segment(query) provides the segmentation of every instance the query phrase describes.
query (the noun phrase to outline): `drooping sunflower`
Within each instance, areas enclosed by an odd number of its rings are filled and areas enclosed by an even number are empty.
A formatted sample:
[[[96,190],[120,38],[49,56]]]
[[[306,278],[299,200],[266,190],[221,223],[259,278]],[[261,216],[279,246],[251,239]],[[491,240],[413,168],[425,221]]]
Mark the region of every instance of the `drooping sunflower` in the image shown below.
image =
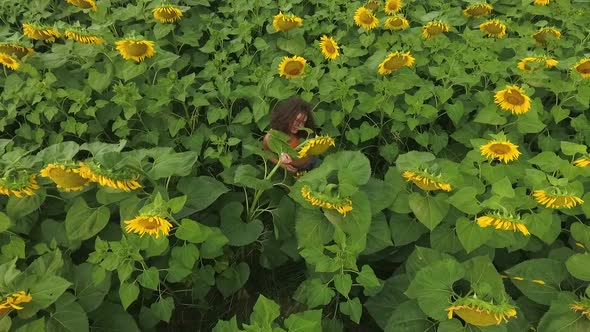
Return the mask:
[[[325,35],[323,35],[320,39],[320,47],[321,51],[325,58],[329,60],[333,60],[337,58],[340,54],[339,50],[340,48],[339,46],[333,38]]]
[[[590,156],[586,156],[581,158],[580,158],[576,160],[573,162],[574,166],[581,167],[586,167],[590,166]]]
[[[2,53],[18,57],[19,58],[23,57],[26,55],[31,55],[35,53],[35,51],[31,48],[17,43],[1,42],[0,43],[0,53]]]
[[[12,296],[7,296],[7,298],[0,302],[0,316],[12,310],[22,310],[24,307],[20,304],[32,302],[32,296],[28,293],[24,291],[20,291],[11,295]]]
[[[66,30],[64,34],[67,39],[71,39],[84,44],[103,44],[104,40],[101,36],[84,32],[83,31],[71,30]]]
[[[33,23],[23,23],[23,33],[28,37],[35,40],[42,40],[51,43],[55,41],[55,39],[61,36],[60,32],[55,28],[46,25],[42,25]]]
[[[22,171],[17,171],[8,173],[3,176],[0,180],[0,194],[8,196],[16,196],[17,198],[21,198],[25,196],[34,196],[34,190],[39,189],[39,185],[37,183],[35,174],[30,174],[28,171],[24,170]]]
[[[580,74],[582,78],[586,79],[590,78],[590,58],[585,58],[581,60],[572,68],[574,69]]]
[[[299,76],[303,73],[306,64],[306,60],[302,57],[298,56],[289,57],[285,55],[282,60],[278,67],[280,76],[284,76],[288,79],[292,79]]]
[[[91,182],[95,182],[102,186],[122,190],[128,192],[140,188],[141,184],[138,182],[139,176],[136,171],[128,168],[117,170],[106,168],[102,166],[97,162],[90,160],[79,164],[78,174]]]
[[[292,14],[288,16],[283,14],[281,11],[279,14],[275,15],[273,19],[273,24],[272,22],[274,28],[276,32],[283,31],[288,31],[303,25],[303,20],[299,17]]]
[[[583,204],[584,202],[581,198],[557,187],[552,187],[546,190],[537,190],[533,191],[533,196],[538,203],[548,208],[558,209],[561,208],[570,208],[574,207],[579,204]]]
[[[299,149],[298,154],[298,158],[302,159],[301,158],[320,155],[326,152],[331,146],[335,146],[335,140],[328,136],[319,136],[314,138],[306,140],[303,144]]]
[[[477,326],[485,326],[498,325],[504,322],[508,323],[508,319],[516,317],[516,308],[508,303],[494,304],[475,297],[465,297],[457,300],[445,310],[448,311],[448,319],[452,319],[454,314],[458,316],[468,323]]]
[[[409,26],[409,22],[405,17],[401,15],[398,15],[393,17],[389,17],[386,21],[384,25],[385,28],[391,30],[404,30],[408,28]]]
[[[550,2],[550,0],[534,0],[534,5],[538,5],[545,6],[549,4]]]
[[[177,7],[169,4],[167,5],[159,6],[152,11],[153,17],[157,20],[162,23],[173,23],[176,21],[181,19],[184,13]]]
[[[128,60],[132,60],[139,63],[143,61],[147,58],[153,57],[155,53],[154,46],[154,42],[147,40],[130,38],[126,38],[116,42],[116,47],[119,52],[124,59]]]
[[[371,30],[378,26],[379,22],[377,18],[372,12],[372,11],[364,7],[361,7],[356,10],[354,17],[354,21],[356,25],[363,28],[367,30]]]
[[[521,153],[518,149],[518,145],[516,145],[507,140],[492,140],[485,144],[480,146],[480,154],[484,157],[491,160],[499,160],[505,163],[518,159]]]
[[[498,230],[518,231],[519,232],[526,236],[531,235],[527,227],[524,223],[519,215],[513,215],[505,212],[495,211],[495,212],[486,214],[476,218],[476,222],[481,228],[492,227]]]
[[[444,180],[440,174],[438,176],[430,173],[426,171],[403,171],[402,176],[409,182],[413,182],[417,186],[423,190],[428,191],[442,190],[447,192],[451,192],[452,188],[450,184]]]
[[[160,235],[168,236],[172,225],[168,220],[158,215],[146,214],[144,215],[140,215],[130,220],[125,221],[125,232],[130,233],[136,233],[142,236],[145,234],[159,238]]]
[[[520,87],[513,85],[507,85],[505,89],[496,92],[494,100],[495,100],[495,103],[499,105],[501,109],[509,111],[513,114],[522,114],[526,113],[530,110],[531,104],[530,98]]]
[[[506,34],[506,25],[502,23],[498,20],[489,20],[479,25],[481,31],[484,32],[487,37],[498,38],[503,38]]]
[[[387,14],[390,15],[397,13],[402,10],[403,5],[403,1],[401,0],[387,0],[384,9]]]
[[[404,53],[398,52],[390,53],[383,62],[379,64],[378,71],[380,75],[386,75],[391,73],[403,67],[409,67],[413,65],[415,61],[415,59],[409,51]]]
[[[578,312],[582,315],[586,317],[588,319],[590,319],[590,299],[588,298],[582,297],[580,300],[575,302],[570,305],[570,309],[574,312]]]
[[[428,40],[437,35],[448,32],[449,30],[449,25],[445,23],[437,21],[431,21],[426,24],[423,28],[422,35],[425,40]]]
[[[96,2],[93,0],[66,0],[66,2],[77,7],[84,9],[91,9],[92,11],[96,11],[97,9]]]
[[[90,183],[88,179],[81,176],[80,173],[79,166],[75,165],[57,163],[55,164],[50,164],[41,170],[40,175],[51,179],[56,184],[57,188],[62,189],[67,192],[84,190],[82,189]]]
[[[559,39],[561,38],[561,32],[555,28],[551,27],[546,27],[540,29],[532,35],[532,39],[533,37],[537,43],[538,44],[543,45],[547,45],[549,41],[548,38],[552,38]]]
[[[312,191],[309,185],[304,185],[301,190],[301,193],[304,198],[314,206],[316,206],[327,209],[333,209],[345,216],[349,212],[353,210],[352,202],[350,198],[345,198],[335,197],[329,194]]]
[[[525,57],[518,63],[517,68],[521,70],[531,72],[539,69],[544,67],[547,68],[555,67],[559,63],[557,60],[546,57]]]
[[[17,70],[21,66],[20,65],[17,59],[16,59],[10,55],[5,53],[0,53],[0,62],[3,66],[12,70]]]
[[[485,3],[480,3],[478,4],[473,4],[464,9],[463,12],[464,15],[470,17],[478,17],[487,15],[491,13],[493,9],[493,6],[489,4]]]
[[[372,11],[377,11],[380,6],[380,5],[379,1],[375,0],[368,0],[363,6],[368,9]]]

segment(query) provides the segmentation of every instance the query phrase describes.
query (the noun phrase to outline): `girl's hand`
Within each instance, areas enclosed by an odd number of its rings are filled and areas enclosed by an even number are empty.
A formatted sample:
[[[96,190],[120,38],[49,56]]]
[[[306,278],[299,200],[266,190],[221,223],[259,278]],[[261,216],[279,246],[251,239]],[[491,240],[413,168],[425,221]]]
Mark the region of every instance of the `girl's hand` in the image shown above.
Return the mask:
[[[297,172],[297,168],[294,167],[294,166],[286,164],[282,164],[281,166],[286,170],[292,173],[296,173]]]
[[[285,153],[281,153],[280,158],[281,163],[284,165],[290,165],[293,160],[292,159],[289,155]]]

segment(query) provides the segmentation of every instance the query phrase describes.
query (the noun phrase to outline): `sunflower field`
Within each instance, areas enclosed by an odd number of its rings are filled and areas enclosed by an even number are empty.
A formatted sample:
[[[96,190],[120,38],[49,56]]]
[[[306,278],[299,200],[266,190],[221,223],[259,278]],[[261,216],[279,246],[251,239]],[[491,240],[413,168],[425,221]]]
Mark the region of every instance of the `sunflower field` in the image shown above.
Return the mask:
[[[1,0],[0,13],[0,331],[310,331],[399,331],[590,332],[590,117],[585,114],[590,108],[590,2],[586,0],[211,0],[129,1],[115,0]],[[261,142],[269,130],[270,114],[278,102],[297,95],[311,105],[318,130],[294,149],[287,143],[288,137],[272,130],[266,151]],[[293,175],[269,160],[286,153],[295,158],[319,156],[321,165],[306,173]]]

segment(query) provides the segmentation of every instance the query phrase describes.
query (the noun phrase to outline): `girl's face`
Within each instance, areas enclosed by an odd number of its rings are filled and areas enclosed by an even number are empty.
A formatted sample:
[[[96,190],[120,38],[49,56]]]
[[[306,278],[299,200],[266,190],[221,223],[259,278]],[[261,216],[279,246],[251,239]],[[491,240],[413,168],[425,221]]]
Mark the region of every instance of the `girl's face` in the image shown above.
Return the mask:
[[[307,122],[307,115],[303,113],[298,113],[297,115],[291,124],[290,128],[290,133],[292,134],[296,134],[300,131],[299,130],[300,127],[304,127],[306,122]]]

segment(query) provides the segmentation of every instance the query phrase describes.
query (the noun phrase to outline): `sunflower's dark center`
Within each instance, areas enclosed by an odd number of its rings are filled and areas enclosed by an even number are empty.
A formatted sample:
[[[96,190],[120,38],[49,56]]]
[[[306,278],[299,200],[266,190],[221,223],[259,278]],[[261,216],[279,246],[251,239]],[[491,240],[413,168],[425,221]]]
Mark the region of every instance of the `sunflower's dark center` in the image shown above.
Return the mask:
[[[393,70],[401,68],[406,63],[406,59],[405,61],[404,57],[397,55],[399,56],[395,56],[388,60],[384,65],[385,68],[389,70]]]
[[[515,90],[510,90],[505,94],[505,98],[510,104],[515,105],[521,105],[523,104],[525,100],[521,93]]]
[[[497,23],[492,23],[487,25],[486,24],[485,28],[488,33],[497,34],[502,33],[503,30],[501,25]]]
[[[400,9],[400,4],[396,1],[392,2],[388,2],[387,7],[388,10],[391,11],[399,11]]]
[[[2,61],[8,65],[14,65],[15,63],[15,61],[9,56],[2,56]]]
[[[157,13],[161,16],[166,19],[173,19],[178,17],[178,16],[177,12],[170,8],[163,8]]]
[[[438,24],[434,24],[434,25],[429,26],[427,30],[430,35],[435,35],[439,34],[443,31],[442,26]]]
[[[506,154],[511,151],[511,148],[507,145],[499,143],[495,144],[493,144],[490,146],[490,150],[496,154],[501,155]]]
[[[75,1],[78,7],[86,9],[94,7],[90,1],[84,0],[78,0],[76,1]]]
[[[299,75],[301,72],[303,68],[303,64],[297,61],[291,61],[287,63],[285,67],[285,72],[289,74],[290,75]]]
[[[576,69],[579,73],[584,74],[590,74],[590,61],[587,61],[577,66]]]
[[[397,18],[396,18],[395,19],[391,21],[391,25],[396,27],[401,26],[403,25],[403,21],[401,19]]]
[[[364,12],[360,14],[360,21],[365,24],[372,24],[373,22],[373,16],[368,13]]]
[[[156,218],[152,217],[143,217],[139,222],[142,228],[149,230],[151,230],[158,229],[160,225],[159,222],[157,222]]]
[[[148,50],[147,45],[139,42],[132,42],[128,44],[127,44],[125,48],[126,52],[133,56],[144,56],[147,52]]]
[[[59,168],[53,168],[49,173],[51,179],[56,183],[65,188],[76,188],[81,186],[87,183],[88,181],[87,179],[83,178],[78,174],[71,171],[66,170]]]
[[[484,6],[478,5],[477,7],[471,8],[467,11],[470,15],[475,16],[481,16],[487,14],[488,12],[487,8]]]

